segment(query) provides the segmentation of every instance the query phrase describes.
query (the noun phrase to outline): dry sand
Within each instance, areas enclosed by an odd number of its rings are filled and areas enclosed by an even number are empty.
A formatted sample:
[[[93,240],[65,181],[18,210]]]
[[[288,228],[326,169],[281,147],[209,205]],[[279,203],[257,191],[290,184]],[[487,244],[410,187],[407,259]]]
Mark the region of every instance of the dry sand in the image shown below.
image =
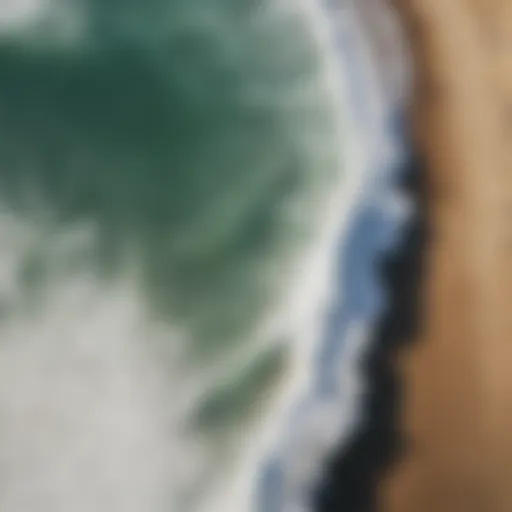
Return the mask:
[[[409,443],[407,452],[381,481],[379,510],[386,512],[512,512],[512,291],[511,235],[512,131],[512,0],[394,0],[406,28],[413,50],[416,72],[415,101],[412,111],[416,140],[425,157],[428,175],[430,236],[427,267],[422,290],[422,326],[417,343],[401,354],[397,366],[404,392],[401,425]]]

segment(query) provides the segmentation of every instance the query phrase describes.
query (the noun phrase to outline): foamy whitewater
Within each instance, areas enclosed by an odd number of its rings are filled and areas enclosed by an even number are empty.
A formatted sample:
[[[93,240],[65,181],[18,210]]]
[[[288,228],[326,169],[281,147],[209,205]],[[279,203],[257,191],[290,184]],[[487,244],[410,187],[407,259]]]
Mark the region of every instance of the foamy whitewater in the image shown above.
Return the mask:
[[[308,498],[329,447],[349,435],[358,418],[358,361],[383,302],[372,267],[403,221],[406,201],[395,193],[393,182],[406,156],[399,122],[406,92],[407,68],[396,25],[380,1],[248,0],[0,0],[0,510],[12,512],[282,512],[309,511]],[[384,41],[394,59],[380,69]]]

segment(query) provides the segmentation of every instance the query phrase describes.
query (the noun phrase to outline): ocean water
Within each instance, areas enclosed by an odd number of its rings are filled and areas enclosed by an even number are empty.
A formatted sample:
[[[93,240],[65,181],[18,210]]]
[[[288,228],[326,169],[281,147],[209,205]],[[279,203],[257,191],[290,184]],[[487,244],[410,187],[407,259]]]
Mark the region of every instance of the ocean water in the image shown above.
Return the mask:
[[[330,257],[324,265],[326,292],[316,311],[306,374],[299,385],[269,455],[265,460],[259,481],[258,511],[273,512],[311,512],[315,510],[314,497],[325,476],[323,464],[334,450],[339,453],[366,420],[362,404],[366,392],[365,359],[372,349],[375,330],[387,309],[387,291],[381,282],[381,263],[391,252],[400,250],[403,233],[408,223],[414,222],[415,208],[413,200],[404,193],[400,183],[413,156],[405,116],[411,95],[411,58],[397,15],[388,2],[379,0],[331,1],[323,2],[329,19],[340,72],[344,83],[345,114],[349,119],[352,154],[347,160],[351,170],[361,177],[346,211],[339,205],[338,226],[334,230],[334,244],[325,251]]]
[[[392,177],[404,155],[398,122],[402,96],[376,65],[361,29],[366,23],[352,2],[322,3],[312,0],[33,0],[0,1],[0,510],[15,512],[177,512],[305,510],[307,490],[329,446],[350,430],[353,356],[341,354],[351,346],[360,347],[379,307],[373,285],[364,293],[372,262],[383,242],[368,248],[356,237],[365,231],[370,242],[394,232],[403,203],[392,191]],[[378,227],[357,227],[370,211]]]

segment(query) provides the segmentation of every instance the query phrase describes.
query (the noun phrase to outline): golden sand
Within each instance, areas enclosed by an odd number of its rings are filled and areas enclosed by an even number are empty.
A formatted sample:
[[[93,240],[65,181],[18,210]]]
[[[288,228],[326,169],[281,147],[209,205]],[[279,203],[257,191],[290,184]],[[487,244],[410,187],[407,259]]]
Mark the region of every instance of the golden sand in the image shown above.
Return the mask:
[[[417,342],[400,354],[397,369],[404,392],[401,426],[408,443],[408,451],[381,481],[379,510],[386,512],[512,512],[512,261],[512,201],[512,0],[394,0],[405,26],[415,59],[415,98],[411,117],[418,146],[425,158],[428,185],[430,236],[426,269],[422,289],[422,323]]]

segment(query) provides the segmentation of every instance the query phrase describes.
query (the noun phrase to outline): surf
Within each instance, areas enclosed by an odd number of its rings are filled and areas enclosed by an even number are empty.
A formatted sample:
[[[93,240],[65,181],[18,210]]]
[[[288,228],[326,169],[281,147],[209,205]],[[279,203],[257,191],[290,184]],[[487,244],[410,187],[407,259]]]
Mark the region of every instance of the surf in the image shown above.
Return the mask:
[[[302,384],[319,311],[328,286],[327,263],[339,227],[340,209],[355,188],[356,154],[343,101],[341,72],[323,8],[313,1],[253,2],[249,0],[120,2],[107,4],[90,0],[86,2],[47,3],[14,13],[0,24],[0,65],[5,78],[0,83],[0,186],[3,276],[0,363],[2,369],[0,470],[4,475],[0,504],[5,510],[31,511],[250,510],[254,502],[254,481],[262,458],[285,411]]]

